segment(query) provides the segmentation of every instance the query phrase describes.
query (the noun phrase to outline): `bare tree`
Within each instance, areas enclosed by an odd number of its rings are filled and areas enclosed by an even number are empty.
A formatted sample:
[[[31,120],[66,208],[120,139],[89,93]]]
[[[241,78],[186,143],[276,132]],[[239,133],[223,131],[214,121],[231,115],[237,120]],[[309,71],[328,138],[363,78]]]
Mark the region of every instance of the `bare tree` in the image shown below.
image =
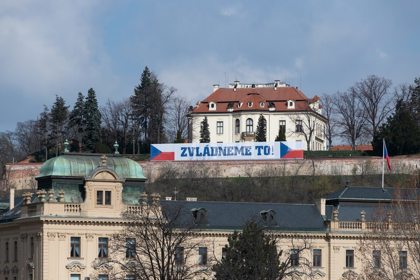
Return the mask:
[[[373,75],[370,75],[365,79],[355,84],[352,89],[358,98],[363,109],[366,122],[365,129],[371,140],[379,127],[390,113],[392,109],[391,95],[390,94],[391,81],[387,79]]]
[[[296,127],[292,134],[296,134],[303,135],[307,146],[307,150],[310,151],[311,149],[311,143],[314,139],[316,127],[316,118],[314,115],[315,113],[311,111],[304,111],[306,112],[301,112],[297,115],[293,116],[291,116],[291,118],[295,123]]]
[[[368,223],[367,229],[372,229],[361,240],[360,245],[360,249],[364,262],[363,273],[367,279],[379,280],[408,279],[420,279],[420,237],[418,231],[420,224],[418,219],[420,216],[420,203],[418,197],[418,193],[416,189],[397,191],[397,193],[392,204],[387,207],[381,206],[374,215],[373,222]]]
[[[132,112],[129,99],[120,102],[116,102],[108,100],[105,105],[105,106],[101,108],[101,112],[104,129],[108,131],[107,135],[109,139],[107,140],[111,144],[115,141],[119,142],[120,147],[122,147],[122,153],[125,154],[129,140],[128,140],[131,122],[131,116]]]
[[[336,117],[334,113],[334,97],[330,95],[324,95],[321,100],[322,104],[323,114],[327,120],[326,126],[325,129],[325,136],[327,140],[329,149],[332,146],[333,138],[337,136],[337,124]]]
[[[178,138],[182,139],[186,139],[188,135],[188,120],[187,116],[189,112],[190,103],[184,98],[175,96],[170,100],[168,108],[168,127],[167,131],[168,131],[169,140],[172,142]]]
[[[194,225],[192,218],[186,220],[182,214],[183,208],[182,204],[174,203],[160,205],[158,195],[152,195],[152,202],[147,202],[143,195],[142,205],[136,208],[137,212],[133,208],[124,215],[124,219],[127,224],[119,234],[115,235],[111,242],[110,253],[114,257],[109,261],[114,267],[113,277],[116,279],[123,277],[131,276],[135,279],[149,279],[161,280],[192,279],[197,276],[204,275],[208,272],[203,266],[188,260],[197,250],[199,244],[194,241],[193,229]]]
[[[347,92],[338,92],[334,100],[334,105],[337,116],[337,125],[340,130],[339,134],[342,138],[346,139],[351,146],[354,151],[357,143],[363,135],[366,122],[365,112],[361,103],[354,88],[350,88]]]
[[[22,152],[26,154],[30,154],[37,151],[41,150],[41,145],[40,133],[38,133],[38,125],[36,121],[30,120],[23,122],[18,122],[15,131],[14,135],[20,150]]]

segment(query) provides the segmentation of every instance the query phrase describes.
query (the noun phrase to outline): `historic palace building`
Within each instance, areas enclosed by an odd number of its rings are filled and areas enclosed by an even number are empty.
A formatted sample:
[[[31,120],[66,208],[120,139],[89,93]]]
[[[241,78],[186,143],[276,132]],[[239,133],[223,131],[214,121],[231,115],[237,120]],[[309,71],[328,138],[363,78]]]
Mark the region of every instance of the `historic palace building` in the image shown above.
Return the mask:
[[[389,274],[385,261],[390,252],[379,245],[378,240],[387,239],[391,245],[394,240],[413,240],[403,234],[408,229],[418,230],[417,219],[413,225],[408,219],[398,220],[389,210],[395,201],[395,190],[389,189],[358,187],[348,187],[312,204],[234,202],[178,201],[160,198],[154,193],[148,197],[143,193],[145,179],[140,164],[117,155],[65,154],[45,162],[38,177],[38,191],[15,198],[12,190],[9,206],[0,216],[0,280],[67,280],[110,279],[110,273],[115,269],[104,261],[114,258],[109,248],[116,234],[120,232],[127,223],[122,217],[123,212],[139,213],[146,204],[151,203],[163,211],[168,211],[175,206],[182,208],[181,215],[183,221],[191,221],[195,225],[192,234],[198,245],[185,261],[197,265],[197,269],[210,270],[212,265],[223,257],[223,249],[234,230],[240,230],[248,220],[257,221],[276,237],[284,258],[292,256],[290,271],[303,279],[357,279],[369,269],[368,264],[374,263],[369,275]],[[415,269],[419,254],[413,253],[409,243],[401,242],[394,245],[396,259],[395,274],[404,277],[416,276]],[[135,279],[128,274],[123,275],[123,279]],[[132,254],[128,252],[121,258],[129,258]],[[385,220],[379,220],[383,211]],[[211,279],[211,273],[204,278]]]
[[[190,140],[194,143],[200,142],[200,130],[202,121],[206,116],[209,125],[210,143],[228,143],[250,141],[254,141],[258,122],[261,115],[265,118],[266,126],[266,142],[274,142],[281,129],[285,132],[286,141],[294,141],[301,142],[301,148],[315,150],[326,150],[325,127],[327,119],[323,116],[319,97],[308,98],[297,88],[278,81],[266,84],[244,84],[237,81],[225,88],[215,85],[212,93],[205,99],[197,104],[190,113]]]

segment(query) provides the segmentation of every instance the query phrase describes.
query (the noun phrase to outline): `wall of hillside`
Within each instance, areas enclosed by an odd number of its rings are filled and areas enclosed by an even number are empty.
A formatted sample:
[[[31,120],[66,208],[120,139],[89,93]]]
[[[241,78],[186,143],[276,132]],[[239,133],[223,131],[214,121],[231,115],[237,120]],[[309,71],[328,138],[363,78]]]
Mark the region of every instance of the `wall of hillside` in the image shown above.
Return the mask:
[[[216,178],[235,177],[251,177],[294,176],[298,175],[302,176],[337,175],[365,175],[380,174],[382,171],[382,159],[378,157],[362,157],[358,158],[288,160],[250,161],[211,161],[189,162],[161,162],[145,161],[139,162],[143,169],[145,175],[151,183],[160,178],[191,178],[212,177]],[[41,164],[37,163],[27,163],[21,164],[18,163],[6,165],[6,178],[2,179],[9,185],[11,185],[18,189],[31,189],[36,188],[34,177],[38,175]],[[420,156],[412,157],[401,156],[392,158],[392,173],[401,174],[412,174],[420,171]]]

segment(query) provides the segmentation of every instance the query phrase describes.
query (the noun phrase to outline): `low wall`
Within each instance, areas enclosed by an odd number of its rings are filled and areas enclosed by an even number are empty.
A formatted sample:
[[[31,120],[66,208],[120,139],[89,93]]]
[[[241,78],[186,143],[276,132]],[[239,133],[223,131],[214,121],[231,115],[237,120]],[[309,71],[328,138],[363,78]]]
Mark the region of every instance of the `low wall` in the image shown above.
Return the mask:
[[[160,177],[173,178],[190,178],[211,177],[215,178],[236,177],[296,176],[343,175],[360,175],[381,174],[383,161],[381,157],[360,157],[356,158],[350,158],[287,160],[243,161],[187,161],[183,162],[145,161],[139,162],[143,169],[145,175],[151,183]],[[38,163],[27,163],[21,164],[18,163],[6,165],[6,175],[3,182],[13,186],[17,189],[35,189],[36,185],[35,176],[39,175],[39,170],[42,164]],[[402,174],[412,174],[420,171],[420,156],[402,156],[391,158],[392,169],[391,173]],[[389,173],[386,166],[384,172]]]

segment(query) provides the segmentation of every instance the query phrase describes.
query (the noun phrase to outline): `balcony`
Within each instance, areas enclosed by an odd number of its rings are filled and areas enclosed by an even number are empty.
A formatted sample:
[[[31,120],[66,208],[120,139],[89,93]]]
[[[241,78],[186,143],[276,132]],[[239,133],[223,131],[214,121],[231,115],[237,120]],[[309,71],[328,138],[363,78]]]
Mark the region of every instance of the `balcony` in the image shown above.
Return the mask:
[[[255,133],[253,132],[242,132],[241,135],[241,139],[246,142],[250,142],[254,141],[255,137]]]

